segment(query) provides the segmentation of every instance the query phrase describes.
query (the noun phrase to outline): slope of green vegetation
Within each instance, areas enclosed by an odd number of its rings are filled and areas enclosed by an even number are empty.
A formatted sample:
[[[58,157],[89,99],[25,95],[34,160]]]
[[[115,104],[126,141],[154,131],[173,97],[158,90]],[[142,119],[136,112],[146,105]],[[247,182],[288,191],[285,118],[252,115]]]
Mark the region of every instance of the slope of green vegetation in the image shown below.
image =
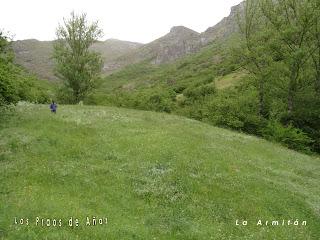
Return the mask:
[[[49,83],[50,82],[44,80],[40,80],[35,76],[29,73],[21,67],[9,62],[2,62],[0,58],[0,106],[5,105],[12,103],[16,103],[21,100],[40,103],[44,103],[49,101],[49,97],[53,95],[53,84]]]
[[[269,118],[260,118],[259,113],[259,93],[255,78],[245,70],[241,68],[236,56],[232,56],[236,53],[234,49],[238,46],[239,38],[235,36],[227,41],[214,43],[203,49],[199,53],[190,55],[180,60],[170,64],[157,66],[143,62],[139,64],[129,66],[107,77],[100,87],[90,96],[85,101],[90,104],[105,105],[172,113],[185,116],[221,127],[228,128],[264,137],[272,141],[279,142],[288,147],[304,152],[319,151],[319,133],[317,125],[319,108],[315,108],[311,111],[306,110],[297,104],[297,118],[294,125],[290,123],[281,122],[281,118],[285,118],[284,103],[277,92],[273,92],[268,95],[270,109]],[[312,100],[314,102],[309,106],[317,106],[316,101]],[[310,93],[310,102],[313,97]]]
[[[44,81],[40,81],[37,77],[29,73],[24,69],[18,65],[14,63],[15,57],[12,48],[12,43],[9,38],[0,30],[0,113],[3,106],[10,104],[14,104],[21,100],[43,103],[47,102],[50,94],[50,92],[53,88],[49,83]]]
[[[105,78],[103,82],[93,94],[86,99],[86,103],[93,104],[119,106],[138,109],[179,113],[188,116],[192,115],[197,108],[204,102],[204,97],[212,96],[216,92],[216,88],[220,90],[236,86],[246,78],[246,74],[242,70],[238,70],[240,66],[227,57],[231,53],[229,48],[233,43],[233,38],[224,43],[219,42],[209,45],[196,54],[192,54],[171,64],[153,65],[147,62],[142,62],[138,64],[128,66],[121,70]]]
[[[168,114],[105,107],[83,106],[59,106],[57,114],[50,114],[48,106],[42,105],[19,104],[14,111],[0,117],[0,239],[182,239],[315,239],[320,239],[319,225],[320,221],[320,174],[319,167],[320,159],[295,152],[258,138],[214,127],[194,120]],[[259,219],[263,221],[279,220],[292,221],[299,220],[299,226],[256,226]],[[34,226],[37,216],[41,219],[62,219],[62,227]],[[108,217],[108,225],[96,226],[85,226],[85,217]],[[80,222],[80,227],[71,227],[67,225],[69,217],[78,218]],[[14,217],[29,219],[29,225],[14,225]],[[249,221],[247,226],[235,226],[236,219]],[[302,221],[307,221],[307,226],[301,226]]]
[[[283,144],[293,149],[306,152],[320,152],[320,42],[320,8],[319,1],[313,0],[274,1],[270,0],[249,0],[238,6],[238,13],[231,14],[233,19],[228,27],[233,33],[226,38],[219,38],[196,54],[192,54],[174,62],[159,66],[151,65],[149,60],[127,67],[107,77],[100,87],[86,99],[86,103],[102,105],[108,105],[179,114],[218,126],[229,128],[263,137]]]
[[[254,0],[249,0],[244,3],[238,18],[239,31],[228,37],[224,42],[220,39],[198,52],[170,64],[158,66],[149,65],[145,62],[128,67],[106,78],[101,87],[86,100],[88,103],[121,106],[138,109],[174,113],[209,123],[213,125],[229,128],[263,137],[283,144],[293,149],[306,152],[320,152],[320,30],[319,26],[320,12],[319,1],[294,0],[290,1]]]
[[[241,80],[247,76],[245,72],[237,71],[238,72],[233,72],[224,76],[222,76],[218,78],[215,80],[215,84],[217,89],[221,90],[233,87],[234,86],[238,86],[236,85],[241,84]]]

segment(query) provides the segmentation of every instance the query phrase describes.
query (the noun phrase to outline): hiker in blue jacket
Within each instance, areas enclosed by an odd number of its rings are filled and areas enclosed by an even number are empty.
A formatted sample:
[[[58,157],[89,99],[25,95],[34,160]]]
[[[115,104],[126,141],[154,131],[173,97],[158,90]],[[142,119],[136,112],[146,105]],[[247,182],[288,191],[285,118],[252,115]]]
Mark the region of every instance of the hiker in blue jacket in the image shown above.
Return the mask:
[[[57,107],[57,105],[53,100],[51,104],[50,103],[50,108],[52,113],[56,113]]]

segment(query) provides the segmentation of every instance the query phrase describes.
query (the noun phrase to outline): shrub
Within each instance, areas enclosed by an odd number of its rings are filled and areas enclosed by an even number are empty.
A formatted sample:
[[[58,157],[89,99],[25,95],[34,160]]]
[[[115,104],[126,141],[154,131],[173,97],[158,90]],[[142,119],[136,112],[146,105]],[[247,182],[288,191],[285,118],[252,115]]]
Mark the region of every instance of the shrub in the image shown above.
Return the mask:
[[[192,100],[197,100],[204,97],[208,95],[211,95],[215,93],[215,86],[212,84],[206,84],[208,85],[204,85],[194,88],[189,88],[184,91],[184,95],[188,98]]]
[[[152,110],[160,112],[165,112],[170,113],[172,110],[172,103],[166,97],[159,94],[155,94],[150,96],[147,104],[148,108],[148,110]]]
[[[309,136],[300,129],[296,128],[290,124],[288,126],[284,126],[280,123],[277,121],[272,120],[268,122],[267,126],[263,130],[263,136],[269,140],[279,142],[288,147],[292,149],[303,151],[310,151],[310,146],[313,141],[312,140]]]
[[[221,92],[210,99],[207,104],[207,109],[210,122],[216,125],[246,132],[252,134],[256,134],[258,133],[262,123],[258,115],[258,105],[256,99],[256,92],[251,89],[243,90],[243,92],[235,89],[231,91],[225,92]]]

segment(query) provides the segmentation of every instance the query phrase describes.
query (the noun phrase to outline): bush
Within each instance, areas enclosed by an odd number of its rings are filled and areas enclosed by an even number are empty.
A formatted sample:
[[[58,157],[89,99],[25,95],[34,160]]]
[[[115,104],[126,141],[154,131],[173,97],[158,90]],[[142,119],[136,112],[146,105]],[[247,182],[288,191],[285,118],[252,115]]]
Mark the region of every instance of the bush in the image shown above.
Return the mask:
[[[11,104],[15,104],[21,100],[43,103],[48,100],[48,94],[45,89],[37,78],[32,75],[27,73],[23,68],[19,66],[14,63],[14,55],[8,37],[4,36],[0,30],[0,106]]]
[[[197,100],[204,97],[208,95],[210,95],[214,94],[216,90],[214,85],[212,84],[206,84],[208,85],[204,85],[194,88],[189,88],[184,91],[184,95],[191,100]]]
[[[246,132],[252,134],[258,134],[262,124],[261,120],[258,115],[258,105],[256,99],[256,93],[253,89],[248,89],[243,91],[235,90],[226,92],[222,92],[216,95],[212,99],[208,101],[207,105],[207,109],[210,122],[216,125]]]
[[[32,102],[43,103],[48,102],[49,97],[46,89],[39,84],[40,80],[33,76],[28,74],[24,70],[17,66],[11,63],[4,63],[0,61],[0,105],[13,103],[14,104],[21,100]]]
[[[263,129],[263,136],[267,139],[272,141],[279,142],[288,147],[292,149],[309,152],[310,150],[310,146],[313,141],[312,140],[308,135],[301,130],[297,128],[293,127],[290,123],[288,126],[284,126],[280,123],[277,121],[269,121],[265,129]]]
[[[165,97],[161,95],[157,94],[153,94],[155,95],[150,96],[147,104],[148,108],[148,110],[152,110],[160,112],[165,112],[170,113],[172,110],[171,102]]]

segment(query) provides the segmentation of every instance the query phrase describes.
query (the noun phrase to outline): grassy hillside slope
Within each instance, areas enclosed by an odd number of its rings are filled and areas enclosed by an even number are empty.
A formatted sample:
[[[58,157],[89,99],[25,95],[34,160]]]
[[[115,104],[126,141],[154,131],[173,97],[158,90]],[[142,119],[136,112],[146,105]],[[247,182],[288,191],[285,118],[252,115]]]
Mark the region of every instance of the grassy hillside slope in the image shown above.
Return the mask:
[[[2,116],[0,128],[0,239],[206,239],[319,239],[320,207],[320,159],[298,153],[254,137],[217,128],[192,120],[172,115],[106,107],[60,106],[56,115],[49,113],[48,106],[38,105],[22,105],[6,119]],[[307,221],[307,226],[255,226],[258,219],[267,220],[292,220]],[[42,227],[33,225],[36,217],[45,218],[62,218],[63,227]],[[108,217],[108,224],[104,226],[84,226],[85,216]],[[29,218],[29,226],[14,226],[14,218]],[[67,227],[67,221],[70,217],[79,218],[80,227]],[[235,225],[236,219],[249,220],[248,226],[242,227]]]
[[[235,43],[233,38],[228,41],[214,43],[204,48],[196,54],[191,54],[170,64],[153,65],[147,62],[143,62],[125,67],[121,70],[106,77],[103,83],[95,92],[87,102],[103,105],[111,105],[131,107],[136,108],[136,102],[145,107],[149,99],[156,94],[159,94],[168,101],[170,105],[177,105],[176,96],[183,94],[187,94],[191,91],[197,91],[197,89],[209,87],[214,83],[219,90],[238,85],[246,76],[239,68],[238,63],[232,62],[230,56],[230,47]]]

